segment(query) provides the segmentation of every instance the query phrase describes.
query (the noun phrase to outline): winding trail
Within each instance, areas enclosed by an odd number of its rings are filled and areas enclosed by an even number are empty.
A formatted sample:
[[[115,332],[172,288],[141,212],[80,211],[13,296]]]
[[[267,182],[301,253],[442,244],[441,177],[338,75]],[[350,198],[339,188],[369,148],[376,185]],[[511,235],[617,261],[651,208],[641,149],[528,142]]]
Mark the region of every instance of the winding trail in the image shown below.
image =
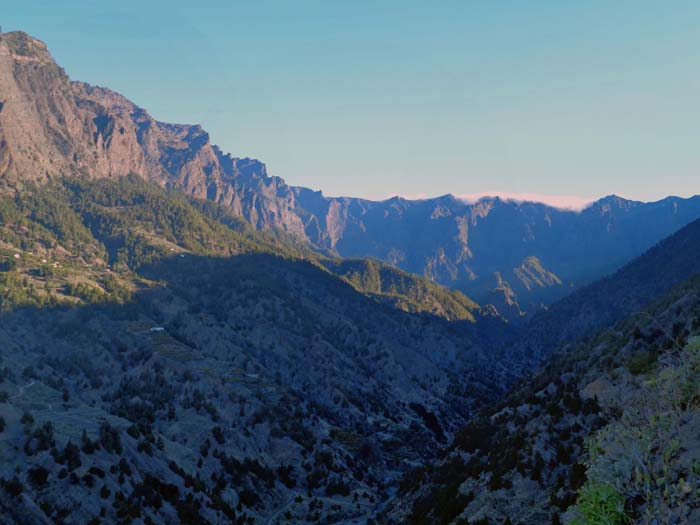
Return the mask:
[[[10,400],[18,398],[23,394],[26,389],[34,385],[36,381],[32,380],[26,385],[18,388],[19,392],[15,395],[9,398]]]

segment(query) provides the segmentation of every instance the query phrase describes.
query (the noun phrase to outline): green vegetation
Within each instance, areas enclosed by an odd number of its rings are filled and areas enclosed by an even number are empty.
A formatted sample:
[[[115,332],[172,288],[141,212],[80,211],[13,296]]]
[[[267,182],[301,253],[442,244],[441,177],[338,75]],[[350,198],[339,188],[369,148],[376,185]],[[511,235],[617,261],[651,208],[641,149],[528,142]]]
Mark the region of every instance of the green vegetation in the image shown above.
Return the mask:
[[[180,193],[167,191],[132,175],[118,180],[71,180],[66,182],[72,206],[78,211],[94,236],[107,247],[110,259],[117,269],[122,268],[137,269],[171,253],[170,248],[178,252],[184,250],[201,255],[227,256],[253,252],[274,253],[284,256],[300,256],[300,250],[272,236],[258,233],[240,223],[226,210],[219,206],[189,198]]]
[[[442,316],[451,320],[462,320],[475,321],[473,313],[479,306],[459,291],[446,289],[425,278],[419,277],[371,259],[353,259],[339,260],[322,260],[323,265],[332,272],[340,276],[358,290],[389,303],[402,310],[410,312],[424,312]]]
[[[698,421],[698,409],[700,405],[700,337],[692,337],[682,349],[666,353],[653,370],[644,353],[640,359],[650,376],[643,384],[641,389],[626,401],[621,417],[592,436],[588,444],[588,457],[587,482],[580,491],[575,510],[582,518],[581,524],[615,524],[624,522],[624,503],[634,501],[636,509],[650,522],[662,516],[685,517],[699,497],[700,474],[692,467],[700,462],[700,453],[695,442],[694,428]],[[589,516],[617,516],[617,521],[596,521]]]
[[[630,372],[635,375],[645,374],[651,371],[656,363],[658,358],[658,352],[654,351],[649,351],[647,352],[641,352],[631,357],[627,363],[627,367]]]
[[[45,307],[65,303],[125,302],[129,300],[138,277],[134,272],[161,259],[187,253],[212,256],[229,256],[244,253],[272,253],[285,257],[300,257],[302,251],[275,237],[255,232],[245,226],[228,211],[211,203],[204,203],[163,189],[134,176],[115,181],[105,180],[72,179],[49,184],[40,188],[30,186],[12,196],[0,198],[0,308],[5,311],[24,306]]]
[[[103,301],[106,294],[101,289],[86,283],[72,283],[68,285],[68,293],[70,296],[77,297],[88,303],[98,303]]]
[[[625,504],[624,497],[612,486],[602,483],[586,483],[581,489],[576,508],[578,515],[573,521],[573,525],[623,525],[631,520],[625,508]]]
[[[40,286],[40,284],[16,272],[11,271],[9,272],[0,272],[0,312],[5,312],[19,306],[26,306],[47,307],[54,306],[58,303],[55,297],[45,292]]]
[[[34,514],[67,523],[115,522],[250,523],[295,497],[280,516],[287,522],[333,522],[370,513],[405,457],[415,462],[431,456],[456,422],[461,422],[472,398],[492,391],[490,382],[476,385],[466,374],[482,360],[461,330],[431,318],[453,309],[452,320],[476,307],[466,298],[374,261],[339,261],[290,242],[282,233],[257,233],[220,207],[172,193],[134,177],[117,181],[71,180],[23,190],[0,201],[11,221],[0,223],[3,289],[0,343],[4,350],[0,378],[4,399],[12,404],[0,444],[12,447],[13,463],[0,478],[3,499],[24,491]],[[264,435],[266,452],[249,458],[248,446]],[[408,315],[396,309],[398,304],[427,315]],[[419,390],[421,404],[404,401]],[[450,515],[465,498],[461,498],[441,515]],[[383,449],[391,453],[392,465],[384,462]]]
[[[257,232],[226,208],[210,201],[194,199],[177,192],[169,191],[133,175],[116,180],[72,178],[38,187],[29,186],[12,196],[0,197],[0,308],[5,311],[24,306],[46,307],[64,303],[127,302],[143,268],[168,258],[185,257],[189,254],[212,257],[233,257],[246,254],[265,254],[283,258],[304,261],[336,276],[360,292],[403,311],[436,315],[451,320],[474,320],[473,312],[479,307],[460,292],[448,290],[425,279],[371,260],[342,260],[325,257],[296,242],[280,232]]]

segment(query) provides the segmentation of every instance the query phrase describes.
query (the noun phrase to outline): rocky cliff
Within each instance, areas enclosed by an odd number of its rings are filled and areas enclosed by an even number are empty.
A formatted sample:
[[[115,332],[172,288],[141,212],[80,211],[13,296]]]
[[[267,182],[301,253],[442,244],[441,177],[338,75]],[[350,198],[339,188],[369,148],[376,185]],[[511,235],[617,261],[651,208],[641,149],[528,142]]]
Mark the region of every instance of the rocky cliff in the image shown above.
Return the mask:
[[[63,70],[55,64],[44,43],[21,32],[3,34],[0,40],[0,180],[3,186],[12,188],[30,181],[41,183],[59,176],[84,174],[93,177],[121,177],[134,173],[163,186],[179,189],[195,197],[210,199],[228,206],[259,228],[279,227],[303,236],[304,229],[300,218],[290,211],[294,206],[294,195],[281,179],[268,176],[265,166],[257,160],[236,158],[222,152],[210,142],[209,136],[200,126],[168,124],[156,121],[143,109],[111,90],[79,82],[71,82]]]

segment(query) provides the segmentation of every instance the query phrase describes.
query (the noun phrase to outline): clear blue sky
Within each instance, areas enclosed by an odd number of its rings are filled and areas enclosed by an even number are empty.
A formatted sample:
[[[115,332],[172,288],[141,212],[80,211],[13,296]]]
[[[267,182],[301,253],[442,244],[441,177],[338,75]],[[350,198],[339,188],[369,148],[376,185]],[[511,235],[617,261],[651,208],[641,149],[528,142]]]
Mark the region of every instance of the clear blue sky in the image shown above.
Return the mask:
[[[0,19],[4,30],[22,29],[47,42],[53,54],[72,78],[110,87],[126,95],[160,120],[202,124],[224,151],[265,160],[271,172],[294,184],[322,189],[326,194],[381,197],[396,193],[412,195],[466,194],[493,190],[595,197],[613,193],[644,200],[700,193],[700,3],[695,0],[468,1],[212,1],[189,2],[152,0],[131,1],[24,0],[3,3]]]

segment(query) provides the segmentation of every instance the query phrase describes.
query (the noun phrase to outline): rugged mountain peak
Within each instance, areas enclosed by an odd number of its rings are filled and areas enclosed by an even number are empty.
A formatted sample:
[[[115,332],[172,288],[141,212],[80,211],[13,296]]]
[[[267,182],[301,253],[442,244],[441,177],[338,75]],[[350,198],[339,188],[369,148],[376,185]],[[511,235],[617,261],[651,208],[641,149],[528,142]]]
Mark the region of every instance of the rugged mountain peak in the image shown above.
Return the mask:
[[[685,200],[690,201],[700,201],[700,195],[693,195],[686,199],[676,196],[668,196],[658,202],[661,204],[667,204],[676,205],[681,202]]]
[[[43,180],[55,176],[79,173],[89,166],[91,158],[86,149],[88,136],[83,118],[75,106],[68,79],[63,70],[54,63],[44,43],[20,32],[0,35],[0,184],[5,185],[10,181],[15,185],[28,181]]]
[[[590,208],[598,209],[604,212],[608,212],[615,209],[628,210],[643,204],[642,202],[631,200],[612,194],[602,198],[592,204]]]
[[[121,94],[115,92],[108,88],[100,86],[92,85],[86,82],[78,81],[71,81],[71,87],[78,100],[89,101],[99,105],[106,110],[111,111],[130,111],[128,112],[139,111],[146,112],[144,109],[140,108]]]
[[[459,203],[461,202],[453,193],[449,193],[435,198],[435,201],[440,202],[438,203],[453,204]]]
[[[29,63],[29,62],[47,64],[55,64],[45,43],[40,40],[33,37],[22,31],[14,31],[0,35],[0,40],[5,44],[5,48],[10,55],[15,61]]]
[[[155,120],[147,111],[114,91],[82,82],[72,82],[54,62],[45,44],[23,33],[9,33],[0,37],[0,187],[15,188],[30,182],[43,183],[54,177],[81,175],[97,178],[123,177],[133,173],[167,187],[175,188],[198,198],[207,198],[228,206],[258,228],[279,227],[305,238],[305,226],[295,210],[294,193],[280,178],[269,177],[263,163],[253,159],[239,159],[225,153],[211,144],[209,134],[199,125],[170,124]]]

